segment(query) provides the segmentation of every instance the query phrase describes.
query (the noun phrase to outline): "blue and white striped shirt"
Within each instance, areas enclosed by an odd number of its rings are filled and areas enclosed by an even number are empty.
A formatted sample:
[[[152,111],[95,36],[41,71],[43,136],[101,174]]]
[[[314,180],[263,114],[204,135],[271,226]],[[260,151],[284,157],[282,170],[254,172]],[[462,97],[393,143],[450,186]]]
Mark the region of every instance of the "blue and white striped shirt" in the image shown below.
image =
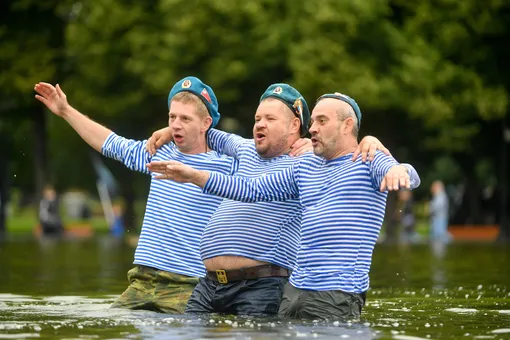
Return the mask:
[[[218,256],[235,255],[271,263],[288,268],[294,268],[299,242],[299,231],[301,220],[301,210],[298,199],[285,202],[268,202],[246,203],[225,199],[212,216],[202,236],[201,251],[202,259],[206,259]],[[232,156],[239,161],[239,168],[236,175],[255,178],[263,174],[278,172],[291,166],[297,160],[287,155],[283,155],[268,159],[260,157],[256,151],[254,141],[220,131],[211,129],[208,135],[210,147],[218,152]]]
[[[291,284],[297,288],[313,290],[342,290],[348,292],[360,293],[369,289],[369,274],[373,249],[379,234],[384,217],[387,194],[379,191],[380,183],[390,168],[398,163],[391,157],[378,152],[371,163],[362,163],[360,156],[354,163],[351,159],[352,154],[328,161],[313,155],[305,155],[291,168],[255,179],[248,179],[212,173],[203,191],[232,199],[237,199],[246,202],[299,199],[303,209],[303,216],[301,228],[301,244],[298,252],[297,265],[290,278]],[[413,167],[406,165],[411,171],[411,185],[414,189],[421,181]]]
[[[203,277],[205,273],[205,268],[200,257],[199,248],[202,233],[209,219],[223,199],[212,195],[203,194],[199,188],[191,184],[183,184],[168,180],[158,180],[152,177],[150,189],[138,245],[135,252],[134,264],[149,266],[169,272],[195,277]],[[106,140],[102,148],[102,153],[106,156],[122,162],[129,169],[149,174],[146,164],[154,160],[175,160],[191,166],[197,169],[216,171],[223,174],[231,174],[236,170],[237,162],[232,158],[213,152],[194,154],[182,154],[172,142],[161,147],[153,157],[146,151],[146,141],[136,141],[127,139],[111,133]]]

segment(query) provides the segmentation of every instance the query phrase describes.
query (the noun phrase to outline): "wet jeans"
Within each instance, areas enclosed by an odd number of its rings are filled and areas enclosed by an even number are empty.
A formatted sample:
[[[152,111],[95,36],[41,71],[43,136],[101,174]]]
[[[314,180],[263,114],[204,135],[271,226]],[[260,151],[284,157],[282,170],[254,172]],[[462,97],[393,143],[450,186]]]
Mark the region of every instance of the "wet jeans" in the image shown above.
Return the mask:
[[[287,278],[277,277],[267,277],[257,279],[237,281],[224,284],[205,278],[200,278],[198,285],[195,288],[188,302],[185,312],[191,314],[214,313],[261,316],[270,315],[276,315],[280,305],[284,287],[287,282]]]
[[[306,319],[343,320],[359,319],[363,307],[365,302],[365,294],[350,293],[338,290],[322,291],[305,290],[296,288],[289,283],[285,287],[283,297],[278,316],[283,317]]]

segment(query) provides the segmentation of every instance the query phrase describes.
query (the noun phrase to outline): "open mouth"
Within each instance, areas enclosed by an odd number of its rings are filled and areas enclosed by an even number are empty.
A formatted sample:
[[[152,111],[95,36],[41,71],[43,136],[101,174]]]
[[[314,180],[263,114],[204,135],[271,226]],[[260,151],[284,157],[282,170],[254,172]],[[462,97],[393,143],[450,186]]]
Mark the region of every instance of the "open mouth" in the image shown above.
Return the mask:
[[[262,133],[257,133],[255,134],[255,138],[257,141],[261,141],[265,139],[266,137],[266,135]]]
[[[318,142],[319,144],[319,140],[315,137],[313,137],[311,138],[312,146],[315,146]]]
[[[179,143],[183,141],[183,136],[179,134],[174,134],[173,137],[174,142]]]

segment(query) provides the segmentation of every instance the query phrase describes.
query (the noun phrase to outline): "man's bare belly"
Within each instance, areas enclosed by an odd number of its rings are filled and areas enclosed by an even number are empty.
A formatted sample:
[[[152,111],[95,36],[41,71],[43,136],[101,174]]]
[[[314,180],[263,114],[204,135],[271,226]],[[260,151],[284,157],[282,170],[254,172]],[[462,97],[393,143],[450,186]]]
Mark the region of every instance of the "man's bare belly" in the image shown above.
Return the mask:
[[[210,271],[221,270],[221,269],[225,270],[238,269],[246,267],[250,267],[267,264],[269,263],[250,259],[245,257],[237,256],[218,256],[204,260],[204,264],[207,270]]]

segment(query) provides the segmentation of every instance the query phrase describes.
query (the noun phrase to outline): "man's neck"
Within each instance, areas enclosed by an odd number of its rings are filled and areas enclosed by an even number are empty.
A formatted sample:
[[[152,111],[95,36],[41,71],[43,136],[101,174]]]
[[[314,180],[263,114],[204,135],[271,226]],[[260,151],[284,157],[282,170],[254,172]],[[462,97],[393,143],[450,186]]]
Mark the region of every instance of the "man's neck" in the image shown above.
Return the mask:
[[[357,141],[354,141],[350,143],[343,146],[331,157],[329,158],[327,158],[327,160],[331,160],[339,158],[355,151],[358,145]]]
[[[204,138],[200,138],[200,142],[198,143],[190,149],[186,150],[182,150],[182,149],[178,147],[179,151],[185,154],[196,154],[205,153],[211,150],[209,149],[207,142],[206,144],[205,136],[202,137]]]

